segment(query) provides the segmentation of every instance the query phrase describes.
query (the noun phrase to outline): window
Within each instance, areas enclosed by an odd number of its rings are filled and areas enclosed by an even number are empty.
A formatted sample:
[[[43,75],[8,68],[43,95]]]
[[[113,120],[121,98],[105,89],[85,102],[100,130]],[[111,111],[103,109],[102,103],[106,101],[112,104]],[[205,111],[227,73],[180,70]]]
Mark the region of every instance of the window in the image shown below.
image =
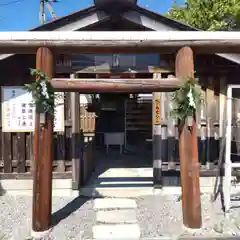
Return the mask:
[[[75,69],[86,67],[90,67],[101,66],[101,68],[130,68],[142,70],[147,70],[148,66],[159,66],[164,62],[160,62],[160,58],[159,54],[82,54],[80,55],[76,55],[72,57],[72,67]]]

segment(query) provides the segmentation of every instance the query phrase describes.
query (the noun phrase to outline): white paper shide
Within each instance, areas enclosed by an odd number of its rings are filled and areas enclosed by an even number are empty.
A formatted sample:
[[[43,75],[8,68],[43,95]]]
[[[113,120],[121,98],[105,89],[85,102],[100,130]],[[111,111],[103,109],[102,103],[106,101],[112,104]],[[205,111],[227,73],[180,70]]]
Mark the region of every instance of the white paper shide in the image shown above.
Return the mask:
[[[2,87],[2,132],[31,132],[34,130],[35,116],[35,107],[33,101],[32,95],[25,90],[19,86],[14,86],[10,87]],[[54,131],[59,132],[64,131],[64,93],[56,93],[57,95],[56,100],[56,104],[54,122]]]

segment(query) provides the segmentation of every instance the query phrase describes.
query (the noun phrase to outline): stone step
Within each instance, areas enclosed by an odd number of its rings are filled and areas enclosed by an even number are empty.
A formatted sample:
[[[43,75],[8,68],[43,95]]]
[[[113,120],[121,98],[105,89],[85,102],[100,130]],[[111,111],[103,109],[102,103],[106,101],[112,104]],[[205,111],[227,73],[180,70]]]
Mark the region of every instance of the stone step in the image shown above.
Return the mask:
[[[162,189],[155,189],[152,187],[136,187],[132,188],[128,187],[104,188],[97,188],[93,186],[87,186],[87,187],[80,190],[79,195],[79,196],[92,197],[121,198],[136,198],[144,196],[165,195],[181,195],[181,187],[165,187]],[[201,193],[212,193],[213,191],[214,185],[211,187],[201,187]],[[233,193],[237,193],[240,192],[240,186],[233,188]]]
[[[140,239],[140,229],[138,225],[136,224],[123,224],[111,225],[108,224],[104,225],[97,225],[93,227],[93,238],[96,239],[100,239],[104,240],[109,239],[113,240],[115,239],[122,240],[126,239],[131,240],[136,240]]]
[[[136,201],[132,199],[118,198],[99,198],[94,200],[94,209],[123,209],[136,208],[137,206]]]
[[[98,222],[110,224],[118,224],[133,223],[137,223],[136,213],[135,210],[130,209],[124,210],[126,209],[123,209],[119,210],[112,210],[102,211],[102,210],[97,212],[96,218]]]
[[[80,196],[91,197],[103,197],[122,198],[135,198],[143,196],[151,195],[155,195],[155,189],[154,191],[153,187],[102,187],[104,188],[93,186],[95,185],[90,185],[80,190],[79,194]]]
[[[103,182],[105,181],[100,182],[99,180],[99,184],[95,183],[95,185],[99,185],[100,189],[102,187],[109,186],[113,186],[111,187],[117,188],[119,185],[120,183],[121,187],[127,187],[131,186],[144,188],[145,187],[152,187],[153,185],[153,181],[120,181],[122,182],[116,181],[109,181]]]
[[[116,178],[116,176],[123,178],[126,177],[133,177],[131,178],[138,177],[148,177],[152,178],[153,174],[153,169],[151,168],[110,168],[98,176],[98,178]]]

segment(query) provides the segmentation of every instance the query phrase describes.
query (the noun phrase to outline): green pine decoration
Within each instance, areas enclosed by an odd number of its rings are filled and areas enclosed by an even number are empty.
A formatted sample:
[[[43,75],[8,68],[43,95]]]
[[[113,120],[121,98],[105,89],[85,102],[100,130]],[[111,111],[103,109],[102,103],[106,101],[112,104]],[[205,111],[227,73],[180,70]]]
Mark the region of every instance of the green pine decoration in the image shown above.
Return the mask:
[[[177,91],[175,92],[173,96],[174,108],[171,113],[171,116],[175,119],[180,121],[181,122],[185,121],[188,117],[194,117],[195,112],[201,101],[201,95],[195,84],[197,82],[195,78],[189,77]]]
[[[39,113],[45,113],[49,114],[53,116],[54,115],[55,103],[55,95],[53,87],[52,87],[46,74],[36,69],[30,69],[30,73],[32,76],[36,76],[37,80],[30,84],[25,84],[24,87],[28,92],[32,94],[34,102],[36,109]]]

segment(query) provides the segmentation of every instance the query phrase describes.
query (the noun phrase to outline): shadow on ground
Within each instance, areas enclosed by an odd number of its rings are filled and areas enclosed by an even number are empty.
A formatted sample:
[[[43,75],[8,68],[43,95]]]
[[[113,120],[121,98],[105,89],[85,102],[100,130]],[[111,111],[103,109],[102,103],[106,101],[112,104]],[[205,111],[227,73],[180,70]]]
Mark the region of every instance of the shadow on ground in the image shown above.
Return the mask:
[[[55,212],[52,216],[52,225],[55,226],[60,222],[71,215],[72,214],[84,205],[90,198],[84,197],[77,197],[74,199],[62,208]]]

